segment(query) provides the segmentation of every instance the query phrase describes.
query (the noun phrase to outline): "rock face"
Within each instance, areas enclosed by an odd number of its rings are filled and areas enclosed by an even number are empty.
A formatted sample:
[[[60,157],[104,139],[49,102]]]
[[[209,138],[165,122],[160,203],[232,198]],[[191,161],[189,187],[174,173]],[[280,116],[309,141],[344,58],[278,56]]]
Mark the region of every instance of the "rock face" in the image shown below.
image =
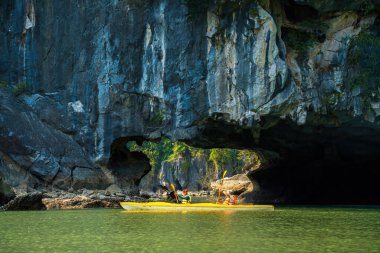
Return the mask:
[[[1,206],[6,203],[13,199],[16,196],[14,192],[9,185],[8,185],[1,180],[1,177],[0,180],[0,206]]]
[[[177,188],[182,189],[186,188],[190,191],[210,190],[210,182],[217,179],[220,173],[219,173],[209,164],[208,157],[206,154],[196,157],[192,157],[188,154],[184,157],[182,157],[170,162],[163,162],[159,174],[160,179],[158,183],[162,185],[169,185],[173,183]],[[229,166],[229,168],[233,168],[233,166]],[[230,172],[231,174],[234,172]]]
[[[349,43],[359,34],[369,30],[375,41],[373,53],[377,50],[379,1],[357,1],[349,4],[336,1],[285,1],[216,1],[206,5],[201,1],[137,0],[90,2],[60,1],[17,1],[5,0],[0,3],[0,62],[0,175],[6,183],[22,191],[39,188],[90,188],[105,189],[112,184],[117,184],[125,191],[134,190],[150,169],[146,156],[128,151],[124,146],[130,140],[153,140],[165,136],[201,147],[213,147],[260,148],[276,152],[280,157],[278,164],[271,169],[249,174],[250,179],[260,183],[261,193],[256,192],[256,201],[314,202],[339,201],[344,196],[353,201],[362,199],[368,202],[380,203],[380,192],[374,185],[379,172],[370,164],[379,162],[380,145],[379,124],[379,98],[378,83],[368,86],[369,79],[360,78],[348,56],[358,47]]]
[[[0,149],[0,158],[2,162],[0,165],[0,172],[5,181],[15,188],[24,183],[30,186],[37,185],[50,184],[56,187],[67,189],[71,187],[102,187],[104,175],[101,170],[88,160],[79,144],[73,140],[70,136],[48,126],[41,121],[34,112],[11,94],[7,93],[0,93],[1,102],[0,103],[1,124],[0,137],[1,144]]]

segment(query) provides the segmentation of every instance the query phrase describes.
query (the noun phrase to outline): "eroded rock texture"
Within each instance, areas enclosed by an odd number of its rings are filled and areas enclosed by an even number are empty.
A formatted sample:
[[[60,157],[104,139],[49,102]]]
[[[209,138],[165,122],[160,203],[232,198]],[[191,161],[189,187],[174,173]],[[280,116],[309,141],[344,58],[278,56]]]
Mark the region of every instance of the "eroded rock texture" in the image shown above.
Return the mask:
[[[34,193],[20,195],[13,199],[3,206],[0,207],[0,210],[8,211],[21,210],[45,210],[46,208],[42,201],[43,194],[38,192],[34,192]]]
[[[376,165],[380,160],[379,110],[379,96],[378,83],[371,85],[371,92],[365,92],[366,81],[353,86],[356,65],[349,61],[350,54],[356,47],[349,44],[357,34],[369,31],[374,39],[379,37],[378,0],[346,2],[336,1],[258,1],[228,0],[204,2],[195,0],[183,1],[158,0],[142,1],[131,0],[119,1],[13,1],[9,0],[0,2],[0,81],[0,175],[5,182],[18,189],[59,187],[63,189],[76,188],[104,188],[116,182],[126,189],[134,187],[149,170],[144,155],[132,154],[119,145],[120,138],[158,139],[163,136],[181,140],[200,147],[215,147],[260,148],[276,152],[280,157],[273,167],[247,175],[260,186],[252,197],[253,201],[270,202],[343,202],[360,200],[380,203],[379,191],[374,184],[379,175]]]
[[[8,185],[1,180],[1,177],[0,179],[0,206],[1,206],[6,203],[13,199],[15,197],[15,193],[14,192],[9,185]]]

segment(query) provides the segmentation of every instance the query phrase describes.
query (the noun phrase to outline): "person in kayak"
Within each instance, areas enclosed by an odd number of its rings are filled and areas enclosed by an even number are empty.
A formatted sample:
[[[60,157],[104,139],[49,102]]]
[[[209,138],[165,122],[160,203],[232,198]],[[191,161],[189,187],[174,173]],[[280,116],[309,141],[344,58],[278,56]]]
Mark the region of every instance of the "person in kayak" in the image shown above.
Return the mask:
[[[162,183],[164,184],[160,184],[160,186],[165,192],[166,190],[166,201],[174,201],[174,202],[176,201],[175,192],[172,190],[171,190],[167,187],[165,182]]]
[[[237,201],[237,197],[234,195],[231,194],[233,193],[229,190],[224,192],[223,192],[226,197],[223,203],[223,204],[234,205],[235,205]]]
[[[178,200],[181,201],[182,204],[187,204],[191,203],[192,198],[190,198],[192,197],[188,195],[188,191],[189,190],[185,189],[183,190],[181,195],[178,195]]]

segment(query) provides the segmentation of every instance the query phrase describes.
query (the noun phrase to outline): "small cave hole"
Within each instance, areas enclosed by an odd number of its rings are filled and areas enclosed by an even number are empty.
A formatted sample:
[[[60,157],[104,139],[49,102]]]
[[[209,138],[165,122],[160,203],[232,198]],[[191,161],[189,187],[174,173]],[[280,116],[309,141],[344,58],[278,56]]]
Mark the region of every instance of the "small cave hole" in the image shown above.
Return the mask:
[[[130,188],[134,186],[138,186],[141,180],[151,169],[149,158],[145,154],[141,152],[128,150],[127,145],[126,145],[131,139],[140,143],[142,142],[140,138],[139,139],[131,138],[119,138],[114,141],[111,146],[111,156],[109,160],[108,167],[117,179],[117,183],[124,188]]]
[[[318,19],[320,15],[318,11],[310,6],[297,4],[294,0],[289,0],[284,6],[285,13],[288,20],[297,23],[297,22],[301,22],[305,20],[314,19]]]

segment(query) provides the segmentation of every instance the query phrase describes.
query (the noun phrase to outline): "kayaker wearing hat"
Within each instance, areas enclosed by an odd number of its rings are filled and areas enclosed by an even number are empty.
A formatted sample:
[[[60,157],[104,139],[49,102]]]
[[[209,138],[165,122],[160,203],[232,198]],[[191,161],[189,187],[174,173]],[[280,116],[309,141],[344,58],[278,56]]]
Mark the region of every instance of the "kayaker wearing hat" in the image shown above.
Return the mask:
[[[187,189],[183,189],[182,194],[177,196],[180,202],[181,200],[182,204],[186,204],[191,203],[191,196],[188,195],[188,191]]]
[[[224,204],[232,205],[236,204],[237,198],[235,195],[232,195],[232,191],[229,190],[227,191],[222,192],[224,193],[226,197],[223,203]]]

